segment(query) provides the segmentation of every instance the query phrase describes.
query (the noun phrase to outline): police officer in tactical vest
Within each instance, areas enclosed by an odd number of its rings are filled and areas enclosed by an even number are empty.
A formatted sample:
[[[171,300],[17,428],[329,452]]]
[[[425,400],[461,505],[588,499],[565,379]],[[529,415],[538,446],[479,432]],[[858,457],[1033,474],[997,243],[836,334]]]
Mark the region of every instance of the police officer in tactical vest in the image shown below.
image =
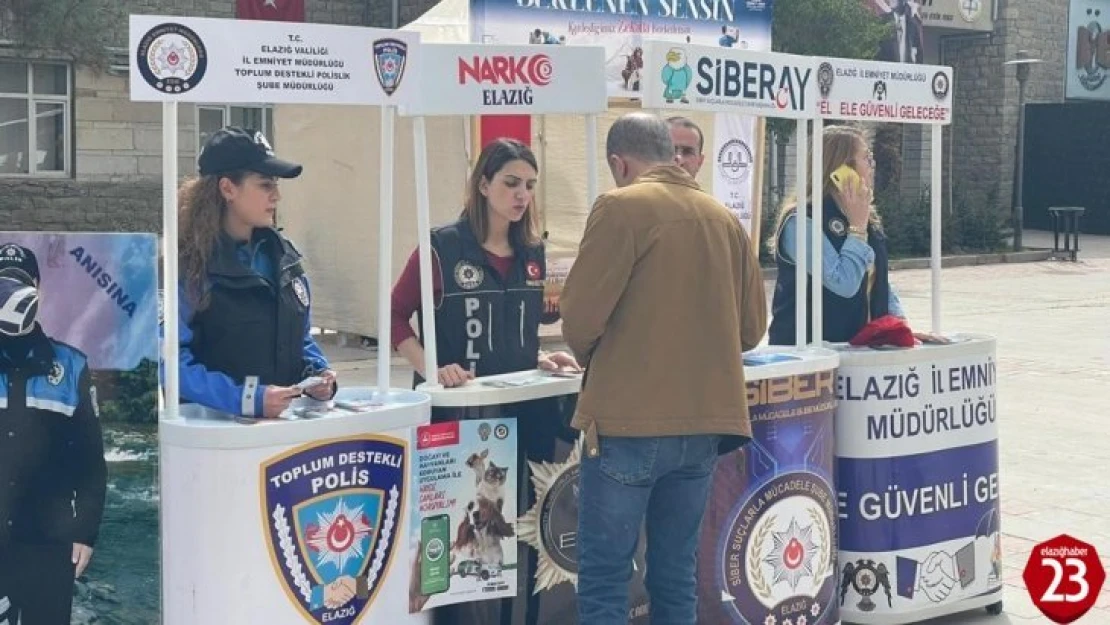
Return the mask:
[[[573,357],[563,351],[545,355],[539,348],[538,325],[557,321],[557,311],[545,309],[543,287],[546,274],[545,254],[533,199],[539,170],[533,152],[523,142],[500,138],[485,146],[470,176],[463,212],[458,221],[432,231],[433,273],[438,381],[447,388],[462,385],[474,378],[539,368],[580,370]],[[503,415],[518,417],[518,467],[527,467],[526,461],[552,460],[557,439],[564,433],[557,398],[500,406]],[[422,328],[418,255],[414,250],[392,293],[392,333],[394,346],[416,370],[414,385],[424,381],[424,354],[421,339],[409,324],[415,312]],[[472,602],[435,609],[436,625],[507,625],[513,621],[513,600]],[[525,622],[536,622],[538,599],[534,592],[535,551],[521,543],[519,598],[528,603]],[[433,421],[478,417],[470,411],[433,409]],[[518,478],[520,510],[532,504],[529,480]],[[424,598],[410,596],[411,607],[423,606]]]
[[[311,293],[300,253],[273,225],[279,200],[278,179],[292,179],[302,174],[302,166],[276,158],[262,132],[230,126],[211,135],[199,157],[199,177],[186,181],[179,190],[180,218],[180,391],[182,401],[194,402],[225,413],[249,417],[277,417],[303,392],[316,400],[329,400],[337,391],[336,376],[310,332]],[[298,384],[308,382],[304,391]]]
[[[20,245],[0,243],[0,619],[24,625],[69,625],[74,579],[83,573],[90,560],[99,532],[106,492],[106,466],[95,389],[84,353],[47,336],[37,321],[40,273],[34,253]]]
[[[825,127],[823,138],[823,167],[825,178],[822,189],[824,238],[822,252],[823,340],[833,342],[847,342],[871,321],[888,314],[904,318],[899,298],[888,280],[888,258],[886,242],[878,216],[872,205],[872,189],[874,182],[874,160],[867,135],[857,127],[837,125]],[[793,345],[796,341],[796,282],[798,273],[793,257],[796,237],[809,235],[809,218],[799,229],[796,205],[786,205],[781,213],[772,246],[778,271],[772,303],[773,318],[769,330],[769,344],[774,345]],[[845,164],[856,174],[833,176]],[[806,330],[807,342],[811,340],[812,322],[810,318]],[[807,312],[813,310],[807,298]]]

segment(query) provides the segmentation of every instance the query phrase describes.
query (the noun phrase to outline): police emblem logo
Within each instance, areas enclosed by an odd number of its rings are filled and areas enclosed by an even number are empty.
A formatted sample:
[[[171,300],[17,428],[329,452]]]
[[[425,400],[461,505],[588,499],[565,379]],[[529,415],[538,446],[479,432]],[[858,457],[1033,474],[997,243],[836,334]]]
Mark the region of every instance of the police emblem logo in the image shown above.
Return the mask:
[[[458,263],[455,268],[454,275],[455,280],[459,287],[465,290],[472,290],[478,288],[481,284],[484,278],[484,269],[464,260]]]
[[[724,534],[730,538],[720,545],[719,559],[736,564],[718,572],[718,583],[723,591],[736,599],[723,605],[733,616],[751,623],[764,623],[769,616],[787,613],[804,615],[809,623],[821,623],[835,616],[836,559],[838,550],[834,537],[836,526],[835,494],[825,480],[816,473],[799,471],[780,474],[759,488],[732,510]]]
[[[488,440],[491,432],[491,426],[487,423],[482,423],[479,427],[478,431],[479,437],[483,442]]]
[[[55,360],[52,364],[46,380],[53,386],[58,386],[63,380],[65,373],[65,369],[61,363]]]
[[[0,260],[9,261],[22,261],[25,257],[21,248],[13,245],[9,245],[0,252]]]
[[[547,590],[565,582],[577,585],[577,541],[570,539],[577,531],[578,503],[578,487],[583,440],[581,435],[564,462],[555,464],[528,462],[532,472],[535,489],[535,505],[518,519],[519,538],[537,550],[536,592]]]
[[[297,277],[292,282],[293,290],[299,302],[305,307],[309,306],[310,301],[308,291],[303,277]]]
[[[266,152],[270,156],[274,156],[274,152],[272,147],[265,136],[261,131],[256,131],[254,135],[254,142],[258,145],[262,146]]]
[[[405,441],[389,437],[366,435],[308,444],[261,463],[261,487],[266,543],[276,573],[290,599],[308,622],[347,625],[357,622],[374,603],[397,547],[405,504],[405,476],[408,450]]]
[[[870,599],[882,586],[886,595],[888,607],[892,607],[892,599],[890,585],[889,572],[886,566],[881,562],[877,564],[872,560],[858,560],[854,563],[847,562],[841,576],[840,602],[842,606],[849,589],[854,589],[861,599],[855,606],[862,612],[869,612],[875,610],[876,604]]]
[[[817,74],[817,78],[820,92],[823,97],[828,97],[834,80],[834,70],[832,66],[829,62],[822,62],[819,66]]]
[[[136,53],[136,63],[140,74],[151,87],[168,94],[179,94],[195,88],[202,80],[207,69],[208,54],[204,43],[194,31],[184,25],[175,23],[165,23],[154,27],[141,38]]]
[[[945,73],[939,71],[934,74],[931,83],[932,93],[938,100],[942,100],[947,97],[950,87],[950,83],[948,77]]]
[[[405,72],[407,59],[407,44],[401,40],[390,38],[375,40],[372,47],[375,71],[380,85],[387,96],[392,96],[400,86]]]
[[[847,231],[847,225],[845,221],[837,216],[828,220],[828,228],[835,236],[843,236]]]

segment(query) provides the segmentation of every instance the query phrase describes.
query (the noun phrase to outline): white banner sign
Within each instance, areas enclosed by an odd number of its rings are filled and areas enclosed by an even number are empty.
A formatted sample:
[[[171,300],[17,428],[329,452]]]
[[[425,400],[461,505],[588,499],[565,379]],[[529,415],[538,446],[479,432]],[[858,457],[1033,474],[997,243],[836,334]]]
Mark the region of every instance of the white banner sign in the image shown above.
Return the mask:
[[[131,100],[141,101],[331,104],[379,105],[402,104],[416,97],[413,62],[417,54],[419,36],[415,33],[347,26],[247,20],[131,15],[129,33]]]
[[[920,124],[950,124],[952,115],[952,71],[950,67],[830,58],[820,58],[816,60],[816,86],[820,93],[817,108],[820,118],[831,119]]]
[[[758,179],[755,163],[756,147],[754,143],[756,119],[745,115],[717,113],[714,120],[713,182],[713,195],[737,217],[749,235],[753,234],[752,226],[753,212],[753,181]]]
[[[1110,50],[1110,0],[1071,0],[1069,4],[1067,46],[1065,74],[1065,97],[1071,99],[1110,100]]]
[[[792,55],[669,42],[649,41],[645,45],[642,93],[644,109],[676,109],[724,112],[767,117],[794,118],[811,118],[815,115],[816,91],[814,66],[809,58]]]
[[[422,46],[422,69],[417,79],[420,90],[426,95],[401,109],[401,114],[409,116],[527,114],[580,114],[604,112],[607,108],[604,48],[591,46],[549,46],[527,45],[510,46],[467,44],[427,44]]]

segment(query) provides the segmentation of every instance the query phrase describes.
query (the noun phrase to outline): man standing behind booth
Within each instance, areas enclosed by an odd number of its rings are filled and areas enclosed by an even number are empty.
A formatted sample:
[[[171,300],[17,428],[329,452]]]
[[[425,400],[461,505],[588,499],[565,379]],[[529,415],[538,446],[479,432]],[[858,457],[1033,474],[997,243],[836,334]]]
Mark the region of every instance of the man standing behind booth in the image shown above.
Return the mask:
[[[704,134],[698,125],[689,118],[682,116],[674,116],[667,119],[670,129],[670,135],[675,149],[675,162],[692,177],[696,178],[704,160]]]
[[[673,144],[666,121],[641,111],[623,116],[609,129],[606,157],[618,189],[599,196],[589,216],[581,246],[560,298],[564,340],[587,370],[572,425],[586,435],[581,469],[578,532],[578,622],[591,625],[627,625],[628,582],[641,524],[647,519],[647,585],[653,622],[674,625],[696,624],[696,550],[712,474],[718,454],[734,450],[751,439],[741,352],[756,347],[766,330],[766,302],[756,254],[735,216],[675,165]]]
[[[75,577],[82,575],[90,560],[99,533],[106,493],[106,466],[95,391],[85,354],[46,335],[38,320],[40,271],[33,252],[19,245],[4,244],[0,246],[0,613],[13,625],[69,625]]]

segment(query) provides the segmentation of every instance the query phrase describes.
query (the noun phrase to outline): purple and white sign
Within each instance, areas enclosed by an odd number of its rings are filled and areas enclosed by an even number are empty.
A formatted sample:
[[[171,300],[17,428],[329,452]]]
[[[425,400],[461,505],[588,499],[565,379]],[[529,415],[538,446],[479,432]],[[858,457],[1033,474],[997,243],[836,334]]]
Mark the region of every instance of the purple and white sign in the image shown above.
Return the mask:
[[[801,623],[812,625],[839,622],[836,598],[836,559],[837,529],[833,472],[835,389],[836,371],[830,370],[747,382],[748,400],[754,439],[746,446],[719,459],[705,516],[698,560],[698,622],[770,625]]]
[[[366,435],[309,444],[263,462],[261,470],[265,538],[275,571],[291,601],[310,623],[348,625],[357,622],[375,600],[396,549],[402,521],[408,457],[408,442],[385,436]]]
[[[998,442],[993,344],[973,343],[868,356],[890,360],[863,367],[855,363],[866,361],[865,355],[845,352],[839,370],[837,424],[837,474],[840,535],[840,607],[844,619],[862,623],[885,618],[919,620],[1002,600]]]

